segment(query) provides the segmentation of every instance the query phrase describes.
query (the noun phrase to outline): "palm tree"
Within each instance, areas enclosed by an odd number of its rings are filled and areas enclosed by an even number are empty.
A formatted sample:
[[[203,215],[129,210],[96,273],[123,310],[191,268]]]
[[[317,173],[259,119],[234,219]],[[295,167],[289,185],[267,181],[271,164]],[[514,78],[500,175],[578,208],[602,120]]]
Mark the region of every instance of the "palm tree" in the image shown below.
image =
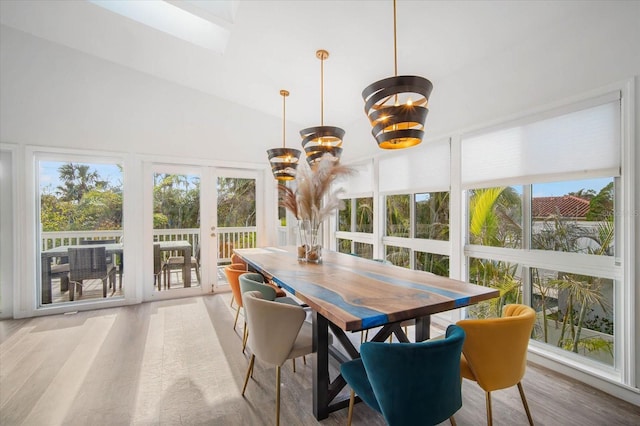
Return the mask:
[[[80,202],[84,194],[89,191],[96,188],[103,188],[109,184],[105,181],[101,180],[97,171],[90,171],[90,165],[66,163],[58,168],[60,178],[63,182],[63,186],[57,187],[63,201],[69,201]]]
[[[494,187],[496,188],[477,189],[471,192],[469,204],[470,215],[469,232],[469,243],[478,245],[519,248],[522,232],[520,224],[521,210],[521,203],[520,196],[510,187]],[[484,303],[469,310],[479,317],[493,314],[499,316],[503,305],[509,303],[520,303],[522,295],[522,283],[520,278],[516,276],[518,266],[502,261],[496,261],[481,259],[470,259],[469,278],[477,284],[499,289],[500,297]]]

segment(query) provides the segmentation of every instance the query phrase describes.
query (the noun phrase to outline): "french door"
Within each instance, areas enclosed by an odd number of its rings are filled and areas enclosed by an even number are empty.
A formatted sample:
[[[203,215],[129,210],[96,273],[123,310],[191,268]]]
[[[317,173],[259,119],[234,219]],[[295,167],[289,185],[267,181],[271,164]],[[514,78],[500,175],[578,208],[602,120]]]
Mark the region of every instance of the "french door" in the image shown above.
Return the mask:
[[[215,225],[211,227],[210,242],[216,245],[213,251],[217,253],[216,261],[211,260],[211,264],[216,266],[216,279],[214,288],[222,291],[229,288],[223,270],[224,266],[231,263],[231,256],[235,248],[249,248],[256,247],[261,241],[261,234],[260,230],[264,229],[263,210],[264,183],[260,176],[264,175],[254,170],[223,168],[213,169],[212,181],[215,187],[215,196],[212,202],[212,221]]]
[[[260,213],[263,200],[263,184],[260,178],[262,174],[253,170],[169,164],[149,163],[145,169],[146,205],[145,260],[145,285],[143,293],[145,301],[210,293],[218,290],[225,291],[228,285],[222,268],[229,263],[234,248],[255,247],[260,237],[258,231],[263,225]]]

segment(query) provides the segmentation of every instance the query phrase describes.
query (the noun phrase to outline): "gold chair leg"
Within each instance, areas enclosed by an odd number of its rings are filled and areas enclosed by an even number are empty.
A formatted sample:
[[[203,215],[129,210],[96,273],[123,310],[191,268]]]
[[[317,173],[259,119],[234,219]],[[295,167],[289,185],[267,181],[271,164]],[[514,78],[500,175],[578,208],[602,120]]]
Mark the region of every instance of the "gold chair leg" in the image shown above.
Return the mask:
[[[230,304],[230,308],[234,307],[233,306],[234,301],[234,297],[232,293],[232,295]]]
[[[234,322],[234,326],[233,328],[235,331],[237,323],[237,322],[239,315],[240,310],[240,306],[238,306],[236,313]]]
[[[455,420],[453,416],[452,415],[449,419],[451,424],[451,426],[457,426]]]
[[[296,373],[296,365],[295,358],[292,358],[293,372]]]
[[[248,338],[248,329],[245,322],[243,338],[243,343],[242,352],[244,353],[245,351]]]
[[[524,392],[521,382],[518,382],[517,386],[521,397],[530,426],[534,425],[533,421],[528,405]]]
[[[355,398],[355,392],[351,389],[350,396],[349,407],[348,411],[347,426],[351,426],[352,420],[353,410]]]
[[[492,426],[492,416],[491,403],[491,399],[490,392],[486,392],[486,401],[487,421],[487,426]]]
[[[304,356],[303,354],[303,361],[304,365],[307,365],[306,358],[305,354]]]
[[[280,412],[280,375],[281,371],[280,366],[276,366],[276,426],[279,426]]]
[[[252,376],[253,369],[255,357],[255,355],[252,355],[250,359],[249,365],[247,371],[244,383],[242,393],[243,397],[248,383],[249,377]]]

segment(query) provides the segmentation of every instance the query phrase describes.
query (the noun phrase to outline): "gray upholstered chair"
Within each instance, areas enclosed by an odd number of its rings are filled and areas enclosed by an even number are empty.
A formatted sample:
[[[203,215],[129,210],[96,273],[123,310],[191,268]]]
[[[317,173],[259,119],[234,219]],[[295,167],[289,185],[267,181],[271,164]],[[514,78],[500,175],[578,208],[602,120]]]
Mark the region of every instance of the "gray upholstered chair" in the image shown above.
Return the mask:
[[[113,264],[107,264],[106,251],[104,247],[89,247],[85,248],[68,248],[69,260],[69,300],[74,301],[76,286],[79,295],[82,295],[83,285],[84,280],[93,279],[98,279],[102,280],[103,286],[103,297],[107,297],[107,280],[109,280],[110,286],[115,290],[116,269]]]
[[[252,375],[256,356],[263,362],[276,366],[276,425],[279,425],[280,409],[280,384],[281,366],[289,359],[293,359],[313,352],[311,324],[305,322],[306,312],[302,307],[262,299],[260,291],[249,291],[243,295],[243,304],[246,310],[246,320],[251,332],[248,338],[248,347],[252,353],[242,391],[243,397],[249,380]]]

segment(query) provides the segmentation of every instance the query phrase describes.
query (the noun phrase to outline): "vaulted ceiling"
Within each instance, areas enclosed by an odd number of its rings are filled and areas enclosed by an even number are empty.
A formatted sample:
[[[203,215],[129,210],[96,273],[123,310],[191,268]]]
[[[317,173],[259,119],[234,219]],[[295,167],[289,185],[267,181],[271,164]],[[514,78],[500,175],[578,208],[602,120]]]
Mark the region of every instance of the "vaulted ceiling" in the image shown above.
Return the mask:
[[[197,146],[199,154],[217,159],[223,152],[228,159],[264,163],[265,150],[281,140],[278,122],[282,119],[281,88],[292,93],[287,99],[288,145],[299,147],[297,130],[321,124],[320,63],[314,52],[325,48],[331,54],[324,64],[324,124],[346,129],[344,158],[368,158],[379,151],[371,135],[360,92],[372,82],[394,75],[393,0],[254,0],[168,0],[160,4],[174,6],[179,15],[189,11],[204,25],[217,25],[226,39],[188,41],[182,31],[200,26],[182,23],[178,16],[163,21],[181,34],[171,35],[101,6],[116,5],[121,9],[134,5],[147,7],[152,1],[86,0],[1,0],[0,21],[7,38],[14,41],[16,34],[28,34],[44,41],[35,48],[27,41],[7,42],[5,71],[2,81],[12,94],[2,96],[3,106],[17,103],[37,83],[38,97],[45,90],[48,102],[41,106],[32,98],[18,112],[2,115],[12,126],[4,126],[4,141],[81,145],[88,134],[97,144],[101,139],[115,149],[127,149],[132,140],[147,144],[139,152],[150,146],[166,154],[179,153],[175,141]],[[434,85],[427,122],[427,138],[441,137],[571,96],[637,72],[638,66],[636,16],[640,10],[632,1],[427,1],[397,0],[398,73],[427,77]],[[82,56],[89,55],[97,84],[107,81],[111,71],[121,74],[103,89],[117,94],[102,109],[84,116],[83,128],[61,131],[58,122],[81,114],[73,106],[51,115],[58,105],[54,78],[83,79]],[[215,108],[204,109],[190,96],[169,99],[185,109],[166,109],[131,122],[126,115],[133,108],[144,109],[149,103],[139,102],[113,120],[120,128],[100,119],[119,105],[119,95],[148,75],[168,88],[209,95]],[[249,107],[259,113],[258,126],[253,121],[250,135],[238,133],[237,126]],[[32,133],[23,128],[35,111],[48,122]],[[79,85],[60,101],[72,104],[88,87]],[[19,78],[25,67],[43,67],[31,80]],[[156,120],[177,113],[188,117],[165,124]],[[145,18],[156,14],[137,11]],[[43,64],[50,56],[58,62]],[[222,47],[221,52],[210,49],[212,45]],[[33,53],[38,61],[27,60]]]
[[[2,24],[119,64],[276,116],[281,117],[280,88],[290,90],[287,115],[291,121],[309,126],[320,124],[320,62],[314,54],[317,49],[327,49],[331,55],[325,63],[325,124],[345,125],[354,120],[365,120],[361,92],[369,83],[393,75],[393,0],[355,1],[236,1],[221,2],[170,1],[229,30],[229,39],[224,53],[220,54],[164,33],[86,1],[44,1],[2,2]],[[431,104],[437,103],[439,80],[470,64],[489,58],[540,33],[589,6],[589,2],[503,1],[417,1],[399,0],[397,4],[398,74],[420,75],[430,79],[435,85]]]

